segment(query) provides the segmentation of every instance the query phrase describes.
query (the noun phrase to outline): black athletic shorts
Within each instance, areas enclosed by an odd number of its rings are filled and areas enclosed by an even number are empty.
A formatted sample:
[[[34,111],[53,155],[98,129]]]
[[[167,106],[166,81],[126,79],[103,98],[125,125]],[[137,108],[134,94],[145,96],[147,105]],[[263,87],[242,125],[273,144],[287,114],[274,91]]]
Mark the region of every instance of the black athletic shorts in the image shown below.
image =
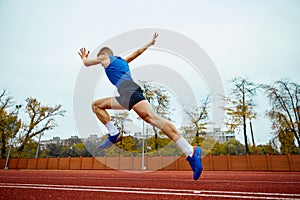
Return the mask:
[[[139,85],[132,81],[124,81],[120,86],[118,90],[120,96],[116,97],[116,100],[124,107],[128,110],[131,110],[134,105],[143,100],[145,100],[145,98],[143,95],[143,91],[140,87]]]

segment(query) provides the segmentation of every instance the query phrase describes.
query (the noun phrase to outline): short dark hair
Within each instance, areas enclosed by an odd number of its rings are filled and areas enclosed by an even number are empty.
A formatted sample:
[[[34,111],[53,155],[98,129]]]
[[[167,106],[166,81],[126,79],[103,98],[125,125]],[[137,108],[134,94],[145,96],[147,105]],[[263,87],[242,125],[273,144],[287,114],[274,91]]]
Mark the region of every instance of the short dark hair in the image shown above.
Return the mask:
[[[97,57],[102,54],[105,53],[109,55],[114,55],[112,50],[108,47],[105,47],[101,48],[97,55]]]

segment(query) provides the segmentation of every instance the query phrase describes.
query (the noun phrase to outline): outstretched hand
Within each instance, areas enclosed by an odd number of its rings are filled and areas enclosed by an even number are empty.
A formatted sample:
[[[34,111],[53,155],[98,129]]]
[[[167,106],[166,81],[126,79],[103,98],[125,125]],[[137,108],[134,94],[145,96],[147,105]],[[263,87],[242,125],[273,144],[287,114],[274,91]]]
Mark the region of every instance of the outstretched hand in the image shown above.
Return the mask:
[[[156,33],[154,33],[153,38],[150,43],[150,45],[154,45],[156,41],[156,39],[158,36],[158,34]]]
[[[91,51],[87,51],[85,48],[81,48],[80,51],[79,53],[78,51],[78,53],[82,60],[87,59],[90,52]]]

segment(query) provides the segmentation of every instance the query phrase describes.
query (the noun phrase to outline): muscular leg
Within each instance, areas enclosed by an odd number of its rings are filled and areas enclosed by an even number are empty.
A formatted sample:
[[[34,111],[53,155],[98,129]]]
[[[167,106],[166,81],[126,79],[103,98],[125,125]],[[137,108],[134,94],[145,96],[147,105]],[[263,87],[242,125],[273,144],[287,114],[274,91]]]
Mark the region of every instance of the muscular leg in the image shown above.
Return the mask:
[[[119,110],[125,109],[124,107],[119,104],[115,97],[108,97],[110,98],[105,98],[94,101],[92,105],[92,109],[94,113],[95,113],[97,117],[104,125],[111,120],[110,116],[107,112],[106,109],[121,109]]]
[[[182,136],[178,131],[174,125],[167,120],[164,119],[158,116],[152,109],[148,101],[144,100],[142,101],[141,101],[135,105],[134,105],[132,109],[145,121],[150,124],[158,128],[164,132],[169,138],[175,142],[177,142]]]
[[[168,137],[174,141],[181,150],[185,153],[187,157],[187,161],[189,162],[194,173],[193,175],[193,179],[196,180],[199,178],[202,172],[201,154],[201,150],[199,147],[193,148],[181,135],[178,131],[175,126],[168,121],[158,116],[152,109],[148,101],[144,100],[134,105],[132,108],[142,119],[154,126],[162,130]],[[93,103],[93,110],[101,122],[107,126],[110,122],[110,117],[108,113],[107,113],[105,109],[126,109],[117,102],[115,98],[106,98],[98,100]],[[121,139],[118,139],[123,137],[120,133],[114,136],[109,136],[98,148],[107,148]]]
[[[107,113],[106,109],[125,109],[124,107],[120,105],[114,97],[109,97],[111,98],[105,98],[97,100],[92,104],[92,108],[98,119],[104,124],[107,129],[109,133],[109,135],[107,139],[101,144],[97,147],[100,149],[108,148],[112,146],[113,144],[118,142],[122,140],[122,135],[115,126],[111,119],[110,115]]]
[[[202,172],[201,152],[201,148],[197,147],[193,148],[182,136],[178,131],[175,126],[168,121],[156,115],[154,111],[152,109],[149,103],[145,100],[138,102],[134,107],[133,105],[133,110],[144,120],[154,126],[160,129],[171,139],[175,142],[180,149],[184,152],[187,157],[187,161],[189,162],[192,169],[194,173],[193,175],[193,179],[196,180],[199,178]]]

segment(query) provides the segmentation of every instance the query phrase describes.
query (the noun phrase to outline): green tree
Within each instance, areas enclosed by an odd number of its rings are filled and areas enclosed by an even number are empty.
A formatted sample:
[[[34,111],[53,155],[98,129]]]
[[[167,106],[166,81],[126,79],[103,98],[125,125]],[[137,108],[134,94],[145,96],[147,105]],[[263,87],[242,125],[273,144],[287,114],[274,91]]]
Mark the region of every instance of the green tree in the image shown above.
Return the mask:
[[[126,151],[132,152],[134,151],[136,146],[136,142],[132,136],[125,136],[122,141],[122,144],[119,144],[119,147]]]
[[[280,130],[279,135],[278,133],[278,138],[280,142],[281,146],[280,145],[280,150],[282,154],[294,154],[299,153],[299,151],[295,144],[295,137],[293,133],[291,131],[287,130]]]
[[[223,143],[216,142],[215,146],[213,148],[209,154],[214,155],[228,155],[226,154],[235,155],[243,155],[246,153],[245,150],[245,146],[239,141],[235,139],[231,139]]]
[[[256,114],[254,110],[255,105],[253,99],[253,97],[256,93],[258,86],[246,78],[237,77],[239,78],[233,78],[230,82],[234,85],[231,89],[229,97],[224,97],[225,103],[225,109],[227,116],[226,123],[229,132],[232,132],[242,125],[244,138],[246,153],[250,153],[249,150],[247,138],[247,121],[256,118]]]
[[[85,145],[81,142],[79,143],[75,143],[71,145],[62,146],[60,149],[59,156],[62,157],[70,157],[68,156],[75,157],[79,157],[81,156],[86,157],[90,157],[92,156],[89,151],[85,148]]]
[[[164,138],[166,137],[162,138],[162,137],[157,138],[153,137],[149,137],[148,139],[147,137],[146,143],[148,147],[151,147],[151,150],[148,150],[148,152],[152,152],[157,151],[157,149],[165,148],[168,144],[172,142],[169,138]]]
[[[223,143],[216,142],[214,146],[209,153],[209,155],[226,155],[227,153],[225,148],[225,144]]]
[[[5,90],[4,89],[0,95],[0,123],[1,153],[1,158],[4,158],[7,152],[7,150],[10,139],[15,138],[15,137],[21,126],[21,120],[17,117],[19,106],[17,106],[15,110],[10,111],[10,110],[13,106],[12,97],[8,95],[7,91]]]
[[[60,144],[52,143],[53,144],[49,144],[47,145],[46,156],[49,157],[56,157],[61,156],[61,152],[62,148]]]
[[[35,158],[36,154],[37,146],[38,148],[38,143],[34,140],[30,139],[25,147],[22,152],[15,151],[18,149],[14,149],[12,152],[11,157],[28,158]],[[40,152],[39,157],[44,157],[46,155],[46,151],[42,151],[44,152]]]
[[[272,141],[270,141],[266,144],[262,145],[257,145],[256,150],[257,150],[257,154],[279,154],[279,153],[276,149],[276,144],[275,146],[274,141],[270,140]]]
[[[234,155],[242,155],[246,153],[245,150],[245,146],[239,141],[235,139],[231,139],[229,140],[224,144],[226,151],[227,154]]]
[[[272,128],[275,134],[275,137],[279,137],[279,140],[283,146],[284,152],[290,152],[294,151],[293,149],[293,145],[289,145],[291,149],[288,150],[286,144],[292,144],[292,138],[294,138],[298,146],[299,149],[300,145],[300,87],[299,83],[291,82],[288,80],[283,80],[281,81],[277,81],[271,85],[262,85],[262,87],[265,91],[271,105],[271,109],[267,111],[267,116],[271,119],[272,123]],[[295,137],[291,137],[291,132]]]
[[[39,156],[41,157],[45,156],[50,157],[59,157],[57,156],[64,157],[69,157],[67,156],[75,157],[79,157],[81,156],[86,157],[90,157],[92,156],[90,152],[86,149],[85,145],[81,142],[77,143],[70,143],[64,146],[63,146],[60,144],[51,144],[47,145],[47,149]]]

